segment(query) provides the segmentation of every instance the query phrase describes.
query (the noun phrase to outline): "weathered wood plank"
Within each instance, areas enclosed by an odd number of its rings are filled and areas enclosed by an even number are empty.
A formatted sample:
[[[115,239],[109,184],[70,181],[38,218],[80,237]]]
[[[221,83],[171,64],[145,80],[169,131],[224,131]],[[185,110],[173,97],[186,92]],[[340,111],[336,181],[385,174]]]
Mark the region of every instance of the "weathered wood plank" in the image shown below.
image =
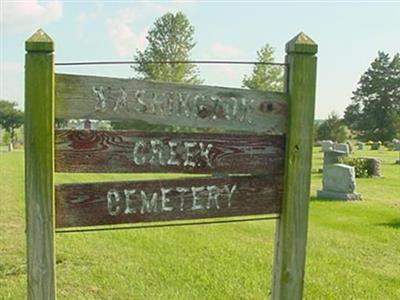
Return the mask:
[[[184,133],[155,133],[131,131],[64,130],[56,130],[56,172],[99,172],[103,173],[134,172],[168,172],[191,173],[238,173],[245,174],[249,173],[278,174],[283,174],[283,162],[285,141],[284,136],[270,135],[243,135]]]
[[[310,192],[311,160],[312,156],[314,112],[316,80],[317,45],[302,32],[286,44],[287,55],[286,60],[289,65],[288,87],[289,95],[289,121],[286,149],[284,184],[284,195],[281,216],[277,222],[275,259],[274,266],[272,299],[281,300],[302,300],[308,220],[308,207]]]
[[[286,133],[287,108],[286,95],[282,93],[275,93],[241,89],[156,82],[139,80],[76,75],[56,74],[56,103],[55,112],[56,118],[65,119],[133,120],[140,120],[150,124],[184,126],[195,128],[211,128],[215,130],[233,131],[238,132],[249,131],[253,133],[282,134]]]
[[[40,29],[30,38],[26,42],[25,75],[25,188],[26,214],[27,252],[27,300],[56,299],[55,274],[54,218],[53,205],[54,197],[53,174],[54,165],[53,160],[53,128],[54,118],[53,114],[54,102],[54,58],[53,54],[54,46],[50,37]]]
[[[117,182],[78,184],[64,184],[56,186],[56,227],[87,226],[158,221],[165,221],[233,216],[279,213],[282,196],[282,176],[237,176],[224,178],[205,178],[127,182]]]

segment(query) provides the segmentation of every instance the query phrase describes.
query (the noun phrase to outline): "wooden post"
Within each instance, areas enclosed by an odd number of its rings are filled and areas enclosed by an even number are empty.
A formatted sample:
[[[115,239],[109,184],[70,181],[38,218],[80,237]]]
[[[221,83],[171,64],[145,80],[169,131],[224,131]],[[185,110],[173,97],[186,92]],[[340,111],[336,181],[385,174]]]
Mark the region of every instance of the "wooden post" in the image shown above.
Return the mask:
[[[54,130],[53,126],[54,118],[54,44],[50,37],[42,30],[38,31],[26,41],[25,84],[25,180],[27,251],[27,268],[28,300],[47,300],[56,298],[55,279],[54,214],[54,192],[53,177],[54,163],[53,142]]]
[[[316,80],[317,45],[305,33],[301,33],[286,44],[286,61],[288,65],[288,81],[289,115],[286,146],[285,173],[284,182],[284,196],[281,217],[277,223],[276,236],[276,246],[273,278],[272,299],[287,299],[293,300],[302,298],[307,234],[308,212],[313,136],[313,130]]]

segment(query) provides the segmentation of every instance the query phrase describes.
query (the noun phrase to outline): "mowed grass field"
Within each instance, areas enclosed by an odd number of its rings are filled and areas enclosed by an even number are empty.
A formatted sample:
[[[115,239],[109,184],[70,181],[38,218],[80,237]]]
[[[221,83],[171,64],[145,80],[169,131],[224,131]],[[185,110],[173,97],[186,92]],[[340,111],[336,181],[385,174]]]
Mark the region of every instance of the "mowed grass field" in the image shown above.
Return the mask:
[[[270,293],[274,244],[274,220],[253,222],[181,227],[60,234],[56,236],[57,299],[226,299],[266,299]],[[360,156],[379,157],[383,162],[382,168],[383,178],[357,179],[357,189],[363,196],[363,202],[326,201],[312,197],[310,204],[309,234],[305,283],[305,299],[400,299],[400,165],[393,165],[398,156],[397,152],[384,150],[374,151],[355,152]],[[26,299],[26,278],[23,152],[16,151],[12,153],[0,152],[0,299]],[[99,175],[63,175],[57,177],[58,182],[106,180]],[[312,173],[312,196],[321,186],[322,174]],[[314,149],[313,169],[321,168],[322,153]],[[115,179],[139,178],[133,175],[110,175]],[[152,175],[143,175],[139,177],[145,179]]]

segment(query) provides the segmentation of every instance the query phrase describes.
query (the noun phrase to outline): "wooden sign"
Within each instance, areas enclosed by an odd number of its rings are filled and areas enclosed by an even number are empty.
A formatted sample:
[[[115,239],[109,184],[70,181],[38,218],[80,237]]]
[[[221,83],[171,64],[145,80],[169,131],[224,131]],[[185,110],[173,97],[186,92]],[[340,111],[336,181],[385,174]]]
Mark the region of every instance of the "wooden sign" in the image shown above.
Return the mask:
[[[223,217],[278,213],[272,292],[271,299],[302,299],[306,246],[316,79],[317,45],[302,32],[286,44],[286,67],[285,79],[287,94],[220,87],[186,85],[126,79],[60,74],[54,74],[54,42],[40,29],[26,42],[25,89],[25,184],[27,243],[27,299],[56,299],[55,270],[55,228],[175,220]],[[149,124],[206,129],[214,133],[156,133],[128,131],[54,131],[54,119],[139,120]],[[54,185],[54,168],[59,172],[169,172],[202,173],[217,175],[175,180],[157,180],[134,182],[81,183]]]
[[[282,196],[282,175],[273,177],[261,176],[239,176],[223,178],[198,178],[171,180],[160,180],[129,182],[90,183],[82,184],[64,184],[56,186],[56,226],[61,227],[133,223],[156,221],[164,221],[249,215],[272,213],[278,213],[280,209]]]
[[[130,172],[168,172],[191,173],[216,173],[267,174],[283,174],[284,148],[284,136],[265,135],[261,136],[251,135],[163,133],[155,133],[131,131],[65,130],[57,130],[55,136],[55,152],[56,172],[98,172],[107,173]]]
[[[55,117],[62,119],[135,120],[141,120],[150,124],[156,124],[180,126],[186,126],[197,128],[211,128],[226,132],[245,132],[272,134],[282,134],[286,131],[287,113],[287,99],[286,94],[242,89],[156,82],[130,79],[124,79],[90,76],[55,74],[56,84],[56,94]]]

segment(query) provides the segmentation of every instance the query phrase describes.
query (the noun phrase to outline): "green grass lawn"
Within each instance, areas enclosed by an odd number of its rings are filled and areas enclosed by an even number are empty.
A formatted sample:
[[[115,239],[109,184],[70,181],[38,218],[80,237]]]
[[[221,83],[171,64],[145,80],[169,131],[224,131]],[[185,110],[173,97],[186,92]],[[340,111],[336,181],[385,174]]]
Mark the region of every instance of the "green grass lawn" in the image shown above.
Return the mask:
[[[57,292],[60,299],[265,299],[270,294],[274,239],[274,221],[259,221],[254,222],[197,226],[100,232],[60,234],[56,235],[57,261]],[[357,179],[357,188],[364,200],[359,202],[325,201],[312,197],[310,205],[310,216],[305,288],[305,299],[400,299],[400,166],[393,164],[398,156],[397,152],[382,150],[357,152],[356,155],[377,157],[383,160],[383,178]],[[26,299],[26,279],[24,222],[23,151],[9,153],[0,151],[0,299]],[[58,182],[90,181],[110,179],[99,175],[86,175],[74,176],[63,174],[57,177]],[[321,185],[321,174],[313,173],[312,178],[312,196]],[[313,161],[313,169],[321,168],[322,154],[315,149]],[[115,179],[127,179],[133,175],[109,175]],[[140,179],[147,179],[150,175],[142,175]]]

